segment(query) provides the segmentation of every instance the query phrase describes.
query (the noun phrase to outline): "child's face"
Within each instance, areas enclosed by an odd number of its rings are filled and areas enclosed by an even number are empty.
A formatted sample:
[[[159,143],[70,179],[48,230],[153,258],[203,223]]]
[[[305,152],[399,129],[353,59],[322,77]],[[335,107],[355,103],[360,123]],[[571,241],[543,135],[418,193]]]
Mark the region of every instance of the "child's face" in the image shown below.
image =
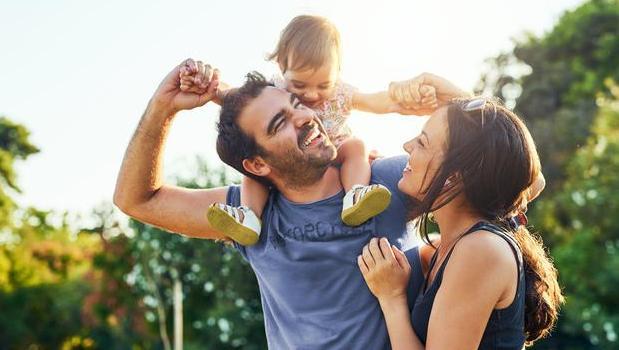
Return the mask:
[[[326,100],[333,96],[334,88],[338,78],[339,70],[339,63],[334,59],[317,69],[311,68],[300,70],[287,70],[284,74],[284,78],[286,82],[286,87],[288,91],[298,96],[302,103],[311,108],[316,107]]]

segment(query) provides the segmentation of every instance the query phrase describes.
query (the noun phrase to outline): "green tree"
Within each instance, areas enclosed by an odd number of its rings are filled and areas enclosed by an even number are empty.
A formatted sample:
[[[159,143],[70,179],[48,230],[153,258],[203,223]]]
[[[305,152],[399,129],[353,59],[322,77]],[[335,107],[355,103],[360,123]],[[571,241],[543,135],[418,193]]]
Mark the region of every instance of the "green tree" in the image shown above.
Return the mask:
[[[7,191],[21,192],[16,181],[16,175],[14,169],[14,164],[15,160],[23,160],[36,153],[40,150],[29,141],[29,131],[22,125],[13,122],[5,117],[0,117],[0,227],[6,227],[11,223],[11,219],[15,206],[14,202]]]
[[[23,349],[35,345],[43,349],[57,349],[68,339],[82,332],[80,310],[80,305],[90,286],[81,282],[81,277],[90,269],[92,256],[98,245],[89,235],[76,235],[69,226],[66,216],[29,208],[18,216],[11,233],[13,239],[0,245],[0,254],[2,281],[0,286],[0,344],[10,349]]]
[[[134,232],[134,237],[131,241],[133,256],[136,263],[130,274],[135,286],[143,296],[146,306],[151,309],[146,315],[148,320],[157,325],[158,331],[163,334],[172,342],[174,283],[182,285],[183,302],[184,349],[201,349],[205,348],[228,349],[261,349],[266,347],[261,306],[257,282],[249,267],[235,251],[226,245],[204,240],[193,239],[169,233],[131,219],[130,225]],[[196,168],[189,172],[199,175],[178,179],[179,185],[191,188],[206,188],[220,186],[229,182],[223,170],[217,171],[210,170],[204,161],[198,159]],[[162,333],[164,325],[167,330]]]
[[[565,182],[556,193],[540,202],[532,212],[540,232],[552,232],[553,247],[552,254],[559,269],[561,279],[567,299],[559,329],[559,334],[589,340],[577,348],[617,349],[619,342],[619,301],[615,287],[619,285],[619,194],[619,88],[613,87],[615,98],[602,103],[599,111],[594,120],[590,136],[583,147],[577,151],[567,165]],[[552,343],[566,345],[558,348],[569,348],[567,342],[563,344],[561,336],[556,336]]]
[[[595,100],[599,96],[609,96],[610,91],[604,83],[607,79],[619,80],[617,65],[619,61],[619,0],[591,0],[572,11],[566,12],[549,32],[540,37],[530,35],[516,44],[512,52],[502,54],[488,61],[489,68],[480,81],[477,91],[490,93],[503,99],[526,120],[537,143],[550,191],[558,188],[565,177],[563,170],[566,163],[576,149],[584,144],[590,133],[592,121],[597,109]]]

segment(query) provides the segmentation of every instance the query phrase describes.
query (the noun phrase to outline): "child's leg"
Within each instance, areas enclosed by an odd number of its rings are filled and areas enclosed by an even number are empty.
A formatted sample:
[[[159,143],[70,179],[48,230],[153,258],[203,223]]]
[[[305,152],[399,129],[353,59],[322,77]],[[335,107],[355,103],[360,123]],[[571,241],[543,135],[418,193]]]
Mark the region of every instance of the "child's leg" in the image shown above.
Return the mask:
[[[343,202],[342,219],[345,224],[352,226],[356,226],[360,225],[371,218],[379,214],[387,208],[390,202],[391,196],[390,192],[386,187],[377,184],[369,185],[371,174],[371,169],[365,147],[362,141],[354,138],[350,138],[342,143],[338,149],[338,159],[341,163],[340,175],[342,183],[347,192]]]
[[[242,180],[241,187],[241,205],[248,207],[257,215],[257,217],[261,218],[264,207],[268,199],[268,188],[264,185],[256,180],[249,177],[244,176]]]
[[[338,151],[337,161],[341,163],[340,176],[342,184],[346,192],[350,191],[355,184],[362,185],[368,185],[370,181],[371,169],[363,140],[351,137],[343,142],[338,148],[337,153]]]
[[[207,213],[209,224],[212,228],[222,233],[242,245],[252,245],[258,242],[261,229],[261,225],[260,218],[268,197],[268,189],[263,185],[257,181],[245,176],[242,181],[241,190],[241,206],[234,207],[220,203],[215,204],[210,207]]]

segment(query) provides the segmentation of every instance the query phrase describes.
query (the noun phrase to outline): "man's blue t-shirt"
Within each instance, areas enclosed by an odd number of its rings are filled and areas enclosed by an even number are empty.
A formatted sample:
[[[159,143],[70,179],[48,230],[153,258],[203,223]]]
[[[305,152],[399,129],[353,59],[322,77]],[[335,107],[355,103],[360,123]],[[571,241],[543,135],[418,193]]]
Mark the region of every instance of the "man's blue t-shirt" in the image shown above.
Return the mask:
[[[257,277],[261,293],[268,347],[274,349],[378,349],[390,348],[385,322],[377,300],[370,292],[357,265],[357,257],[372,237],[387,237],[391,243],[401,248],[411,245],[406,229],[406,196],[396,188],[408,157],[402,156],[376,160],[373,164],[371,182],[385,185],[392,193],[391,205],[384,212],[359,227],[349,227],[343,224],[340,218],[344,191],[331,197],[307,204],[292,203],[276,191],[271,194],[263,213],[261,235],[257,244],[249,247],[234,245],[250,264]],[[227,201],[229,205],[240,206],[240,188],[236,186],[229,189]]]

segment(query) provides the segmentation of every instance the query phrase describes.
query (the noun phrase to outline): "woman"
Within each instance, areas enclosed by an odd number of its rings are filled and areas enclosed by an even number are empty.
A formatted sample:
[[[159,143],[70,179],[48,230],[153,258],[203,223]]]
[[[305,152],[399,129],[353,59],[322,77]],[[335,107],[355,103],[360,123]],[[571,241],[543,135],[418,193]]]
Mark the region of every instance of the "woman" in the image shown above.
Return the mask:
[[[434,112],[419,136],[405,143],[403,148],[411,155],[398,186],[401,191],[409,195],[413,203],[412,217],[421,216],[419,228],[427,244],[432,247],[424,224],[431,212],[440,229],[441,239],[428,264],[416,250],[412,251],[410,265],[406,255],[383,239],[373,239],[358,258],[358,264],[370,290],[378,299],[385,317],[393,349],[519,349],[548,334],[557,319],[558,307],[563,301],[555,268],[549,260],[540,241],[533,237],[524,225],[515,225],[508,220],[526,206],[531,186],[540,174],[540,164],[533,140],[525,126],[517,116],[495,101],[483,99],[466,99],[451,101]],[[422,80],[435,86],[437,93],[460,95],[447,81],[427,74]]]

